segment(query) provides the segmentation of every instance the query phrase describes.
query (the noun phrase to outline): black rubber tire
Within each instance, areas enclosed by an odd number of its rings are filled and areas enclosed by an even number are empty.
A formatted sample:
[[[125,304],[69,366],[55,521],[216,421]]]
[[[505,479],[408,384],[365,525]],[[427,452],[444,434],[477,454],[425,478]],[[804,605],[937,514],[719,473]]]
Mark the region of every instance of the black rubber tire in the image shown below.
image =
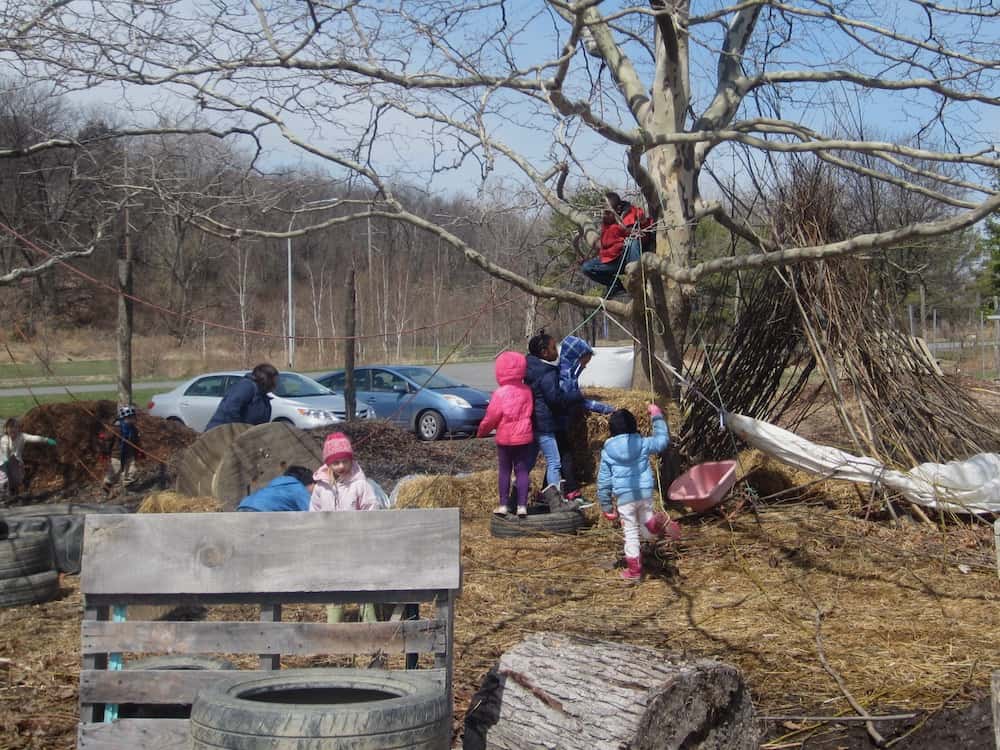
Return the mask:
[[[0,515],[4,518],[11,518],[18,519],[26,517],[31,517],[65,515],[85,515],[93,513],[125,513],[129,512],[125,505],[103,504],[59,503],[53,504],[37,504],[1,510]]]
[[[391,748],[415,748],[421,750],[437,750],[450,746],[450,704],[443,685],[432,677],[417,671],[395,671],[336,669],[304,669],[279,671],[273,676],[224,678],[197,693],[190,720],[191,747],[197,750],[228,748],[243,750],[383,750]],[[395,696],[380,700],[361,700],[357,702],[296,704],[264,701],[259,697],[282,690],[337,689],[375,691]]]
[[[15,578],[0,579],[0,607],[8,607],[26,604],[40,603],[53,600],[59,593],[58,572],[54,570],[48,570],[29,575]]]
[[[53,569],[53,552],[52,543],[48,532],[49,522],[44,519],[43,530],[39,532],[22,533],[21,527],[27,524],[23,522],[15,522],[10,525],[13,529],[11,538],[0,540],[0,583],[9,579],[19,579]]]
[[[54,567],[61,572],[74,575],[79,574],[82,566],[82,557],[85,519],[85,515],[50,516],[50,533],[54,557]]]
[[[86,515],[94,513],[127,513],[128,509],[121,505],[110,505],[62,503],[58,504],[41,504],[26,506],[3,512],[1,524],[4,520],[10,525],[19,524],[19,534],[24,532],[29,524],[45,523],[44,533],[50,536],[52,549],[53,563],[42,569],[54,568],[63,573],[78,574],[81,569],[84,528]],[[0,578],[5,576],[0,571]]]
[[[446,430],[446,424],[442,414],[432,409],[425,411],[418,415],[415,424],[415,429],[417,437],[421,440],[430,442],[440,439],[444,434]]]
[[[490,532],[493,537],[504,538],[526,536],[535,536],[543,534],[574,534],[587,526],[587,519],[581,512],[574,510],[552,513],[545,513],[518,518],[515,514],[504,517],[492,515],[490,521]]]

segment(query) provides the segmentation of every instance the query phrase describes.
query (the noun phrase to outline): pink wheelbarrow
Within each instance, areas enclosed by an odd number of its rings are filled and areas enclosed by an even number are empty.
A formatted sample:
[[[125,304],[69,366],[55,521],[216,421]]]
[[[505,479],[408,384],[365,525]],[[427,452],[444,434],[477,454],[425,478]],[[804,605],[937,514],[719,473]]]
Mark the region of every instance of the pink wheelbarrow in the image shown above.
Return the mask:
[[[694,466],[672,482],[668,490],[668,497],[672,501],[684,504],[692,510],[699,513],[705,512],[720,504],[735,484],[737,463],[733,460],[703,463]]]

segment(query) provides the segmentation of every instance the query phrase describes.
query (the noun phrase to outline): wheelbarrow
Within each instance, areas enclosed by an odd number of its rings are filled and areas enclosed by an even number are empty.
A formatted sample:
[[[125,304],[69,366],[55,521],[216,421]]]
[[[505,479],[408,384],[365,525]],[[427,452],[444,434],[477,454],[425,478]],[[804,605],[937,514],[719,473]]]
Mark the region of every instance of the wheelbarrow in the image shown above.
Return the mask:
[[[735,484],[737,462],[733,460],[709,462],[695,465],[671,483],[667,493],[670,500],[683,504],[698,513],[703,513],[720,504]]]

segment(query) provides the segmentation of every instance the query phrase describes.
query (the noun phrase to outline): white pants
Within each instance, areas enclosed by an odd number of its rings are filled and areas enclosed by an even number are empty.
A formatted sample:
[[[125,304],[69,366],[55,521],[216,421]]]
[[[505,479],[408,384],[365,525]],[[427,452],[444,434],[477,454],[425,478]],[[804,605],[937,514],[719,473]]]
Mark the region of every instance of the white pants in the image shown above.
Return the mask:
[[[624,553],[627,558],[640,557],[640,537],[645,540],[652,540],[656,538],[646,528],[645,523],[653,515],[653,500],[649,498],[618,506],[618,510],[624,535]]]

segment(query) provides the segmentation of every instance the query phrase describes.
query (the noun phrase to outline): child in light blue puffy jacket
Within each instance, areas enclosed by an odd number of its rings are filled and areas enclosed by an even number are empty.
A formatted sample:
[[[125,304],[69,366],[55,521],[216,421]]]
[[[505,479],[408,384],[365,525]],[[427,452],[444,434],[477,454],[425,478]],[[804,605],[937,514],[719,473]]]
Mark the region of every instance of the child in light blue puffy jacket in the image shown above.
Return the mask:
[[[625,538],[624,549],[627,567],[622,573],[623,579],[633,581],[641,578],[640,536],[651,540],[663,534],[669,519],[664,513],[653,514],[653,496],[655,480],[649,458],[664,451],[669,443],[669,430],[660,408],[650,403],[648,410],[652,420],[652,437],[639,435],[634,415],[625,408],[614,412],[609,419],[610,438],[604,443],[598,477],[598,496],[605,518],[610,521],[620,518]],[[617,512],[612,503],[612,497],[617,502]]]

